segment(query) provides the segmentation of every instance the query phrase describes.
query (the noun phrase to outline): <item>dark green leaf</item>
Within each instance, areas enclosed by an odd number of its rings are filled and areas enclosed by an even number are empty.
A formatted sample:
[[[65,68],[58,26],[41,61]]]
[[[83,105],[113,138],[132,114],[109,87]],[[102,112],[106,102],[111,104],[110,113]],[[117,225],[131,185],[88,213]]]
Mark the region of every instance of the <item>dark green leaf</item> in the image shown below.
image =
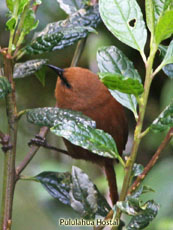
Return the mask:
[[[158,117],[158,118],[154,120],[154,121],[150,127],[151,130],[155,132],[161,132],[169,128],[173,127],[173,100]]]
[[[39,70],[36,72],[35,73],[36,76],[39,81],[41,82],[42,86],[46,86],[45,85],[46,71],[44,67],[43,68]]]
[[[151,33],[153,34],[155,29],[155,21],[154,8],[154,4],[153,0],[145,0],[145,5],[146,17],[147,25]]]
[[[173,33],[173,10],[167,10],[169,11],[165,11],[163,15],[159,18],[157,25],[156,23],[155,34],[155,39],[157,44],[160,44],[160,42],[170,37]]]
[[[121,41],[135,49],[139,50],[142,54],[143,52],[147,37],[147,33],[141,10],[136,1],[137,0],[110,0],[104,1],[106,0],[100,0],[99,3],[99,8],[102,20],[110,31]]]
[[[96,187],[89,178],[82,170],[78,168],[73,166],[72,171],[72,187],[70,195],[71,201],[71,207],[75,210],[80,213],[83,218],[90,219],[94,219],[96,214],[100,215],[105,217],[108,212],[109,212],[110,208],[106,201],[101,195],[98,191]]]
[[[139,82],[140,81],[129,77],[125,77],[119,74],[107,73],[100,73],[99,76],[100,77],[102,82],[110,89],[115,90],[117,90],[123,93],[130,94],[134,94],[132,95],[138,96],[143,93],[143,85]]]
[[[147,226],[148,226],[151,221],[155,218],[158,212],[159,207],[158,206],[155,202],[151,200],[151,201],[146,202],[145,205],[139,214],[133,217],[127,226],[127,230],[136,230],[143,229]]]
[[[35,175],[35,179],[41,183],[49,193],[50,195],[64,204],[71,206],[74,210],[80,213],[83,218],[89,218],[94,219],[96,215],[105,217],[110,210],[110,207],[104,197],[100,193],[97,188],[92,182],[89,178],[82,170],[78,168],[73,166],[72,169],[72,175],[67,172],[62,173],[52,172],[43,172],[36,176]]]
[[[79,10],[80,9],[84,8],[85,6],[84,0],[57,0],[57,1],[62,9],[68,14],[71,14]]]
[[[14,71],[14,78],[22,78],[30,75],[35,73],[35,72],[39,70],[46,64],[48,60],[46,59],[33,59],[35,60],[30,60],[23,63],[19,63],[15,64]]]
[[[52,127],[58,124],[65,124],[71,121],[75,121],[77,123],[82,123],[86,126],[96,127],[95,126],[95,121],[92,120],[88,117],[84,115],[80,112],[75,111],[66,109],[63,109],[51,107],[47,107],[43,108],[39,108],[33,109],[28,110],[27,114],[27,120],[30,122],[40,126],[45,126]]]
[[[45,52],[52,51],[59,49],[63,49],[64,47],[72,45],[76,41],[87,36],[88,32],[91,32],[91,28],[96,28],[97,24],[101,21],[100,20],[98,9],[98,5],[94,5],[96,6],[91,6],[80,10],[71,15],[70,17],[65,20],[53,23],[48,24],[44,30],[38,34],[37,33],[37,37],[33,40],[31,44],[26,47],[26,52],[30,54],[36,54]]]
[[[39,21],[37,20],[36,19],[35,14],[32,9],[29,9],[27,12],[27,14],[24,20],[22,31],[23,34],[25,35],[29,33],[31,31],[35,29],[38,25]]]
[[[103,130],[95,129],[90,126],[84,126],[84,124],[77,122],[74,120],[64,123],[66,122],[57,125],[51,128],[51,133],[52,131],[55,135],[62,136],[73,144],[80,146],[85,149],[89,150],[94,153],[101,156],[112,158],[119,158],[119,156],[117,148],[113,138],[107,133],[106,134]]]
[[[135,163],[133,167],[133,176],[135,177],[139,175],[143,172],[144,168],[144,166],[140,164]]]
[[[2,76],[0,76],[0,99],[5,97],[5,96],[11,92],[11,86],[7,78]]]
[[[71,174],[67,172],[63,173],[51,172],[43,172],[34,177],[44,186],[44,187],[49,193],[50,195],[56,199],[57,199],[63,203],[63,204],[70,205],[70,194],[69,196],[71,181]]]
[[[100,72],[106,72],[117,73],[122,75],[126,77],[130,77],[136,79],[138,79],[140,83],[141,81],[140,77],[138,73],[134,68],[134,67],[133,63],[123,54],[123,52],[114,46],[109,46],[107,47],[103,47],[99,49],[97,53],[97,57],[98,65]],[[116,90],[110,90],[111,93],[114,98],[120,103],[124,106],[131,110],[135,115],[136,117],[137,111],[137,102],[135,96],[122,93]]]

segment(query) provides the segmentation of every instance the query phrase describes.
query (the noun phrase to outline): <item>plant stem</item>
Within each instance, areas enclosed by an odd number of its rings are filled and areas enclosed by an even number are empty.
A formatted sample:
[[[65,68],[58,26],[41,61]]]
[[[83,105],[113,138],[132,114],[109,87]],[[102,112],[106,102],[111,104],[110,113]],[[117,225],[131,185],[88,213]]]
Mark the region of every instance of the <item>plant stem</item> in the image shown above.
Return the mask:
[[[4,159],[4,167],[3,184],[3,188],[2,201],[1,208],[2,216],[1,214],[2,219],[1,230],[9,230],[11,229],[12,209],[13,197],[14,193],[15,181],[15,160],[16,152],[17,130],[17,124],[16,119],[17,111],[16,107],[15,90],[15,85],[14,85],[12,73],[13,73],[13,67],[12,60],[5,57],[4,58],[4,72],[6,77],[7,77],[11,84],[12,89],[12,93],[8,94],[6,97],[6,105],[9,128],[9,131],[10,143],[12,146],[12,148],[8,150],[5,154]]]
[[[152,158],[144,169],[143,171],[137,178],[128,191],[128,195],[129,194],[135,190],[139,186],[141,182],[146,176],[152,168],[156,163],[159,158],[159,157],[161,153],[168,144],[170,141],[172,137],[173,139],[173,128],[170,128],[170,129],[166,136],[158,148],[156,152],[153,156]]]
[[[137,154],[137,153],[141,139],[140,137],[142,129],[145,112],[148,99],[149,92],[152,79],[151,74],[152,76],[152,68],[155,55],[158,47],[153,44],[149,57],[146,64],[146,74],[144,86],[144,91],[140,99],[139,110],[139,116],[135,130],[134,136],[134,140],[131,153],[129,158],[127,161],[125,169],[125,175],[122,188],[120,195],[120,199],[118,200],[122,201],[126,199],[125,198],[127,194],[129,186],[131,182],[131,177],[133,166],[135,162]],[[121,211],[119,209],[117,212],[116,218],[118,218],[119,219],[121,215]],[[117,229],[116,227],[113,229]]]
[[[73,58],[71,63],[71,67],[73,67],[77,66],[77,64],[79,60],[84,49],[87,37],[83,39],[78,42],[76,48]]]

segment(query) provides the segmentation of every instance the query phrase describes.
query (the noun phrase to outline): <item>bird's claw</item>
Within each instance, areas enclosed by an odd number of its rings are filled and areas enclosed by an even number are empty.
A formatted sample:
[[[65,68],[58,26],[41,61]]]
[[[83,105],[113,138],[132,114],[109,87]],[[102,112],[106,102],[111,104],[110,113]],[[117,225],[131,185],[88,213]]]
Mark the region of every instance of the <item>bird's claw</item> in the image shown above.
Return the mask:
[[[32,138],[28,143],[29,146],[35,145],[38,146],[42,146],[43,147],[47,145],[46,139],[37,134],[36,136],[35,134],[35,138]]]

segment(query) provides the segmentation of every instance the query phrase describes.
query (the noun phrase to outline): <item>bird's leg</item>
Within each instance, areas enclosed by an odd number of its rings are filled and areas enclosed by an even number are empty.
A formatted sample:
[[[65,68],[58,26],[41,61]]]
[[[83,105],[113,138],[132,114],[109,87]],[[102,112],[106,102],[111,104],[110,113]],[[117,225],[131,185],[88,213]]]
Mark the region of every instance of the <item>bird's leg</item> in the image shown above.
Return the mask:
[[[118,193],[117,183],[116,179],[116,175],[114,169],[113,163],[112,163],[108,162],[110,163],[105,163],[105,171],[109,186],[110,196],[111,200],[113,205],[117,202],[119,198]]]
[[[35,138],[32,138],[28,143],[29,146],[34,145],[42,147],[56,151],[69,155],[67,151],[65,150],[64,150],[57,148],[56,147],[51,145],[47,143],[46,139],[37,134],[36,136],[35,134]]]

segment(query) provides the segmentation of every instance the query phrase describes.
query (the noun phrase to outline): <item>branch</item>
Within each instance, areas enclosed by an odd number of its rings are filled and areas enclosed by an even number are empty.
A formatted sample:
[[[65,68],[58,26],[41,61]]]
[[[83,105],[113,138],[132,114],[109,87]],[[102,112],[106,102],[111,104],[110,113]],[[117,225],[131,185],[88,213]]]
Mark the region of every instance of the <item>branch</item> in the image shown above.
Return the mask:
[[[35,155],[39,149],[41,147],[39,146],[32,146],[22,162],[19,165],[16,169],[16,174],[17,178],[15,179],[18,179],[20,174],[26,167]],[[38,135],[43,138],[45,138],[46,134],[47,135],[49,128],[45,127],[42,127],[40,130],[39,134]]]
[[[144,170],[137,178],[130,188],[129,187],[128,194],[129,194],[133,192],[133,191],[137,189],[137,188],[152,168],[156,163],[159,158],[159,157],[161,153],[168,144],[173,136],[173,128],[170,128],[170,129],[166,136],[159,147],[158,148],[156,152],[153,156],[152,158],[144,169]]]

